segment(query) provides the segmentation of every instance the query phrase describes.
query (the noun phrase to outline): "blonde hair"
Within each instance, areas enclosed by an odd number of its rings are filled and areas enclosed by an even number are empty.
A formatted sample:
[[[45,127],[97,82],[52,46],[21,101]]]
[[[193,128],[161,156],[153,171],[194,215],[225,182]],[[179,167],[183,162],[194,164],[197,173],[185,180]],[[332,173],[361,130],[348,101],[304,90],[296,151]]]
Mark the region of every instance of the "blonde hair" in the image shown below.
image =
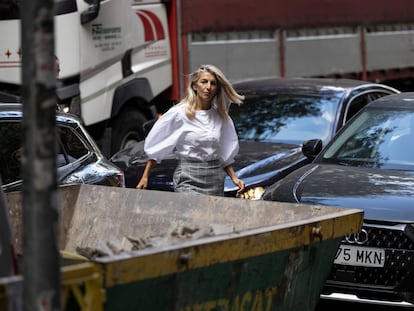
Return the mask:
[[[220,69],[213,65],[201,65],[198,69],[190,74],[188,83],[187,88],[186,96],[180,101],[180,104],[187,104],[186,109],[186,116],[190,119],[194,119],[196,110],[196,93],[193,88],[193,86],[199,79],[201,73],[207,72],[211,74],[216,78],[217,82],[216,105],[217,110],[219,114],[222,119],[227,119],[229,107],[233,103],[240,105],[244,99],[244,97],[236,92],[230,82],[223,73]]]

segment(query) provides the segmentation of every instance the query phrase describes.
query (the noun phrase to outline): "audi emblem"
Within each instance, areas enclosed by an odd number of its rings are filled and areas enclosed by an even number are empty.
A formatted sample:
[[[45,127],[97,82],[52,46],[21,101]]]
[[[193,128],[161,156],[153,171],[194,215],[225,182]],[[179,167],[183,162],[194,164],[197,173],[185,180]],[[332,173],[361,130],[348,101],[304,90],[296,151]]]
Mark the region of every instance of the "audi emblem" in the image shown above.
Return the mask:
[[[368,240],[368,232],[364,229],[358,233],[354,234],[349,234],[345,236],[345,241],[349,243],[350,244],[354,244],[361,245],[365,244]]]

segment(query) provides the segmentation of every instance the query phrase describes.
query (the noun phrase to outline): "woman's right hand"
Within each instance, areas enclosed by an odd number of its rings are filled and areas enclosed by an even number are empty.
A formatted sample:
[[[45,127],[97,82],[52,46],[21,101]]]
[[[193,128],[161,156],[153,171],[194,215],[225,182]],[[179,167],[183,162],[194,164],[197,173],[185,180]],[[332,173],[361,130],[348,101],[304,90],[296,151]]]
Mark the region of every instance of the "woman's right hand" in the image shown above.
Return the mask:
[[[148,185],[148,177],[152,168],[155,165],[156,161],[151,159],[147,161],[146,166],[144,170],[143,174],[139,182],[136,187],[138,189],[146,189]]]
[[[139,189],[146,189],[148,184],[148,178],[142,177],[138,184],[137,184],[136,188]]]

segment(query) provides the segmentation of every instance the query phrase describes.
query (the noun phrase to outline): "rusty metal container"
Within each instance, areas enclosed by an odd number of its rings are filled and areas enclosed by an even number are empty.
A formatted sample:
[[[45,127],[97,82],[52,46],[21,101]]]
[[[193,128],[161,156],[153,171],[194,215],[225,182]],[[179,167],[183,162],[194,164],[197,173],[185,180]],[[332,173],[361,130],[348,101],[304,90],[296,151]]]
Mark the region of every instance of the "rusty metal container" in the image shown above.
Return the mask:
[[[89,260],[96,270],[94,275],[102,276],[94,286],[102,289],[102,310],[221,310],[313,310],[319,300],[319,296],[343,235],[360,231],[364,214],[361,210],[273,202],[253,201],[230,198],[84,185],[60,187],[61,207],[61,249],[69,254],[87,250],[95,250]],[[19,222],[19,194],[7,194],[12,226],[15,231],[15,244],[19,246],[21,239],[21,226]],[[89,310],[72,303],[64,307],[68,310]],[[77,270],[75,263],[70,269]]]

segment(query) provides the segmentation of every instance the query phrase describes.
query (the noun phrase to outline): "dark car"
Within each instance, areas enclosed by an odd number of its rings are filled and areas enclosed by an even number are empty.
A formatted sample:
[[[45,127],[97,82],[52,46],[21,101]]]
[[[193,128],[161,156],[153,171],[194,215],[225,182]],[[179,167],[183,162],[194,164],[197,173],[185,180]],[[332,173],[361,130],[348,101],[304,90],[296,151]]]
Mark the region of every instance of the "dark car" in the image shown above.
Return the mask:
[[[80,183],[124,187],[124,174],[117,166],[105,159],[93,140],[81,124],[77,117],[69,114],[57,112],[56,120],[57,128],[58,149],[57,158],[57,170],[58,184],[65,184]],[[0,172],[4,191],[12,191],[21,190],[22,182],[21,162],[22,154],[22,140],[23,136],[22,125],[22,109],[21,104],[12,104],[0,103]]]
[[[240,150],[233,165],[238,176],[246,183],[247,192],[243,197],[254,198],[260,197],[262,187],[272,184],[290,172],[308,163],[308,159],[301,154],[301,146],[304,141],[310,139],[320,139],[325,144],[355,113],[369,102],[380,97],[399,92],[395,89],[382,85],[360,81],[340,79],[310,79],[300,78],[294,79],[267,78],[234,83],[235,89],[246,97],[242,106],[232,105],[230,110],[240,141]],[[118,152],[110,160],[125,171],[126,187],[135,187],[143,171],[146,159],[143,150],[143,141]],[[149,189],[173,191],[172,175],[177,162],[172,155],[153,169],[149,178]],[[225,196],[235,196],[237,189],[227,176],[225,183]]]
[[[13,250],[14,250],[12,242],[11,226],[10,228],[8,211],[6,207],[6,202],[3,193],[0,188],[0,243],[1,247],[0,256],[0,279],[5,277],[9,277],[17,272],[14,263],[16,262]],[[0,186],[1,184],[1,178],[0,180]]]
[[[336,256],[332,270],[324,289],[325,297],[355,297],[391,302],[406,302],[414,303],[414,93],[402,93],[397,95],[390,95],[377,100],[367,106],[339,132],[313,162],[297,170],[266,189],[263,199],[267,200],[327,206],[356,208],[364,210],[364,222],[362,232],[344,237]],[[304,145],[304,152],[311,157],[316,155],[320,151],[311,147],[319,145],[313,141]]]

